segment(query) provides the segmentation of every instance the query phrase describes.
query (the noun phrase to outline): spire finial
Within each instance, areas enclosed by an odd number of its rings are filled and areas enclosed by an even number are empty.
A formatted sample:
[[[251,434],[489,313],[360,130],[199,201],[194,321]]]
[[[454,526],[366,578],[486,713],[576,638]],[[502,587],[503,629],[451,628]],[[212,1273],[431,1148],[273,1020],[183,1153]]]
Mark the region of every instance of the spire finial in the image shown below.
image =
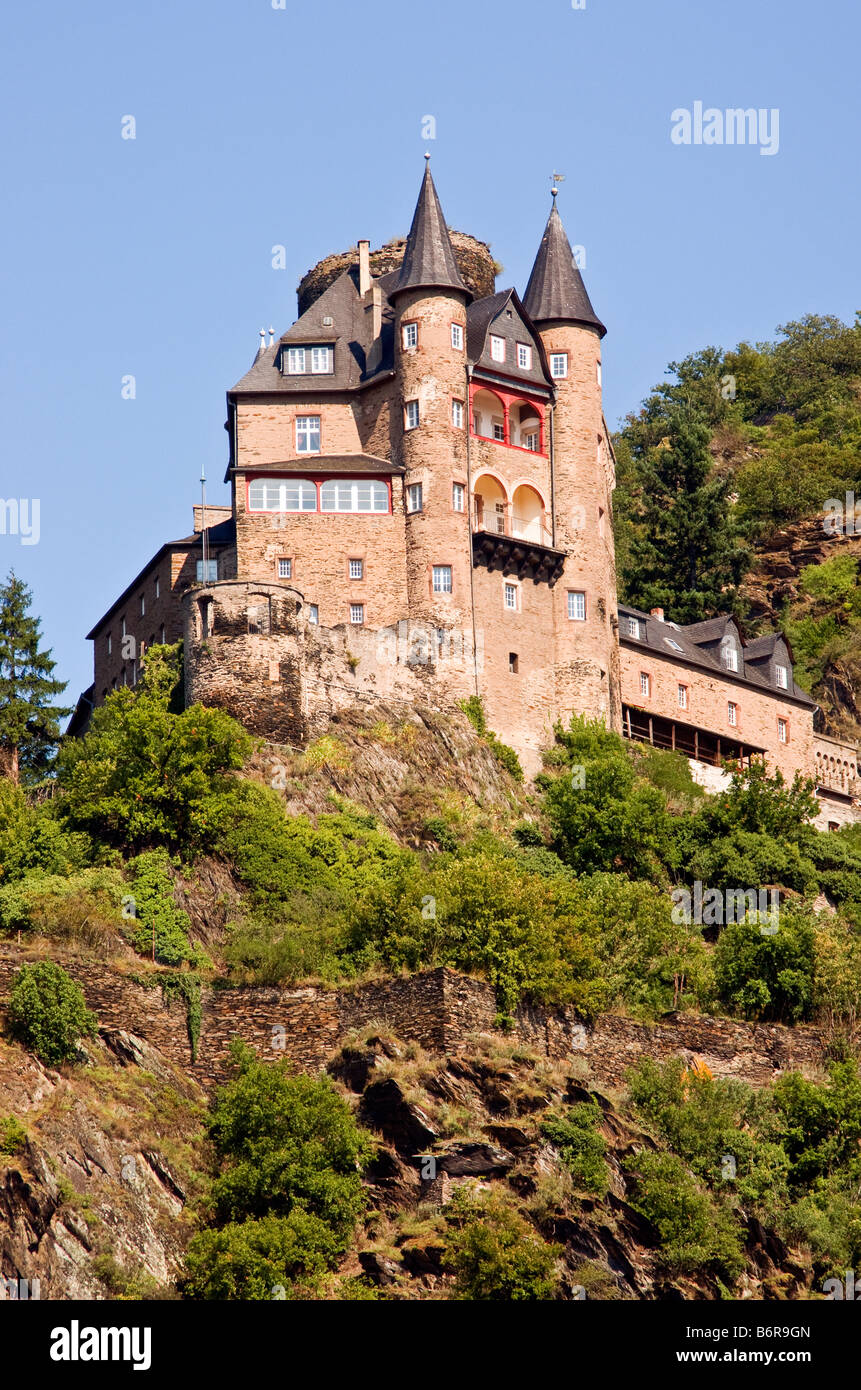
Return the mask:
[[[274,344],[274,327],[270,324],[268,332],[269,332],[269,342],[268,346],[271,348]]]
[[[424,155],[424,157],[426,161],[430,161],[431,155],[430,151],[426,151]]]
[[[558,184],[565,181],[565,176],[554,172],[551,176],[551,192],[554,205],[559,191]]]

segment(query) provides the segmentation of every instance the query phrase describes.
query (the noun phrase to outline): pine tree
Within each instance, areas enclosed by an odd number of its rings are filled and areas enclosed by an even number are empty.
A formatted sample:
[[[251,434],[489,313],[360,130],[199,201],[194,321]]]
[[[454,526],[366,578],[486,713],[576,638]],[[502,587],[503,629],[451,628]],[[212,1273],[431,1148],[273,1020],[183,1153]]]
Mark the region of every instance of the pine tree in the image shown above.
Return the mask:
[[[709,429],[699,416],[682,408],[672,415],[667,439],[649,451],[639,470],[640,495],[634,512],[634,528],[624,586],[626,600],[640,609],[663,608],[668,618],[682,624],[693,623],[738,606],[737,586],[745,571],[748,557],[731,514],[730,479],[716,476],[708,449]]]
[[[53,679],[55,664],[48,652],[40,651],[40,620],[29,613],[32,597],[31,591],[10,571],[7,582],[0,586],[0,771],[17,783],[22,776],[27,781],[36,781],[49,769],[53,749],[60,737],[59,721],[71,712],[69,708],[54,706],[50,701],[65,690],[66,683]]]

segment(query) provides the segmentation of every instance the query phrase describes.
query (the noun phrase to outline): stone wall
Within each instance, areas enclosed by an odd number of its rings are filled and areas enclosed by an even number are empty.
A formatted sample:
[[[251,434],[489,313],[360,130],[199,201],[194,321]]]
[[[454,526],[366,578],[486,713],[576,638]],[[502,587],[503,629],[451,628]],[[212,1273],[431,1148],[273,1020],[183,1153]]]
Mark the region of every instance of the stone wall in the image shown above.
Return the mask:
[[[80,984],[102,1027],[120,1028],[145,1038],[207,1087],[227,1077],[230,1044],[235,1037],[246,1041],[265,1059],[289,1058],[301,1069],[313,1072],[323,1067],[347,1032],[373,1024],[383,1025],[432,1052],[451,1053],[464,1049],[475,1034],[491,1032],[497,1010],[490,985],[445,968],[338,989],[324,987],[211,989],[204,992],[198,1059],[192,1064],[184,1003],[164,1001],[159,987],[146,988],[104,964],[70,958],[62,964]],[[519,1009],[514,1037],[541,1053],[562,1060],[580,1059],[585,1074],[598,1086],[621,1087],[626,1070],[644,1055],[660,1060],[679,1054],[705,1062],[715,1076],[735,1078],[757,1086],[770,1082],[778,1071],[798,1069],[811,1073],[821,1068],[825,1049],[822,1035],[815,1028],[754,1025],[689,1014],[672,1015],[652,1025],[611,1014],[585,1026],[571,1009],[548,1009],[532,1006]],[[16,969],[34,956],[8,945],[0,949],[0,1000],[7,998]]]

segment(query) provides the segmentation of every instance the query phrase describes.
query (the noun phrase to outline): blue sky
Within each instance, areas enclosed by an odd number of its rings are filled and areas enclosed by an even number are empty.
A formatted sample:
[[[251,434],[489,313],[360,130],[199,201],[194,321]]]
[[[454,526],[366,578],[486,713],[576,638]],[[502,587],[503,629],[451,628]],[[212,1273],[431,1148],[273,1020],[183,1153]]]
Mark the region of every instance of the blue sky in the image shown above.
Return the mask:
[[[408,229],[427,147],[448,222],[491,242],[504,270],[498,284],[523,290],[548,211],[551,172],[565,173],[559,201],[571,242],[586,247],[585,281],[609,333],[604,346],[605,405],[611,426],[635,406],[672,361],[704,345],[769,338],[777,325],[808,312],[834,313],[851,322],[857,307],[861,203],[858,60],[861,12],[854,0],[590,0],[576,11],[569,0],[436,0],[432,5],[380,0],[373,4],[252,0],[127,0],[24,6],[4,13],[3,151],[0,165],[6,208],[0,227],[0,384],[3,413],[0,495],[41,499],[40,543],[0,535],[0,562],[27,580],[72,701],[92,678],[88,629],[163,540],[187,533],[204,463],[213,500],[225,500],[224,394],[251,363],[261,325],[283,332],[295,316],[295,285],[316,259],[366,236],[375,244]],[[670,137],[673,110],[704,106],[779,109],[779,149],[770,157],[754,146],[675,145]],[[272,246],[286,246],[287,270],[272,269]],[[136,139],[121,139],[122,117],[135,117]],[[125,375],[135,376],[135,400],[120,395]],[[436,119],[436,139],[422,139],[422,119]]]

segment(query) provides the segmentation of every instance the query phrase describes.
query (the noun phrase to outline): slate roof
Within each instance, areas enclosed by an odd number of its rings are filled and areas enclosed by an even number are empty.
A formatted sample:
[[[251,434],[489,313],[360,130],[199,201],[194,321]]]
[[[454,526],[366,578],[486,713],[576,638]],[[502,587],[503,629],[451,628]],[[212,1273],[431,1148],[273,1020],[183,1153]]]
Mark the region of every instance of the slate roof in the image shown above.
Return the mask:
[[[607,329],[598,318],[592,306],[579,270],[574,263],[573,253],[554,199],[553,204],[523,299],[527,312],[535,323],[558,321],[578,323],[596,327],[603,338]]]
[[[383,458],[362,453],[338,455],[323,455],[313,454],[281,461],[256,464],[249,463],[240,468],[235,467],[228,471],[235,473],[272,473],[276,474],[293,473],[300,475],[367,473],[372,474],[401,474],[405,472],[404,466]]]
[[[720,638],[731,625],[737,632],[734,621],[729,614],[697,624],[682,626],[659,620],[640,610],[620,604],[618,610],[620,622],[619,641],[631,647],[648,649],[665,658],[719,674],[731,681],[759,689],[813,709],[818,706],[792,679],[790,688],[784,689],[767,679],[760,667],[746,661],[748,646],[741,637],[741,658],[738,672],[731,672],[701,644]],[[631,636],[624,621],[628,616],[638,618],[640,625],[640,638]],[[669,642],[675,643],[680,650],[675,649]],[[779,640],[779,634],[774,634],[774,641]]]
[[[403,260],[393,294],[416,288],[450,288],[462,291],[469,298],[473,297],[461,278],[455,259],[447,227],[430,170],[430,165],[427,161],[420,192],[406,244]]]
[[[553,385],[542,341],[515,290],[511,288],[473,302],[467,309],[466,345],[468,360],[484,374],[502,380],[508,376],[522,381],[531,386],[541,385],[552,391]],[[505,363],[496,362],[491,356],[489,339],[491,328],[512,346]],[[517,367],[516,343],[525,337],[533,347],[532,366],[525,369]],[[505,310],[510,310],[512,317],[508,319]],[[517,324],[522,324],[522,332],[518,331]]]

